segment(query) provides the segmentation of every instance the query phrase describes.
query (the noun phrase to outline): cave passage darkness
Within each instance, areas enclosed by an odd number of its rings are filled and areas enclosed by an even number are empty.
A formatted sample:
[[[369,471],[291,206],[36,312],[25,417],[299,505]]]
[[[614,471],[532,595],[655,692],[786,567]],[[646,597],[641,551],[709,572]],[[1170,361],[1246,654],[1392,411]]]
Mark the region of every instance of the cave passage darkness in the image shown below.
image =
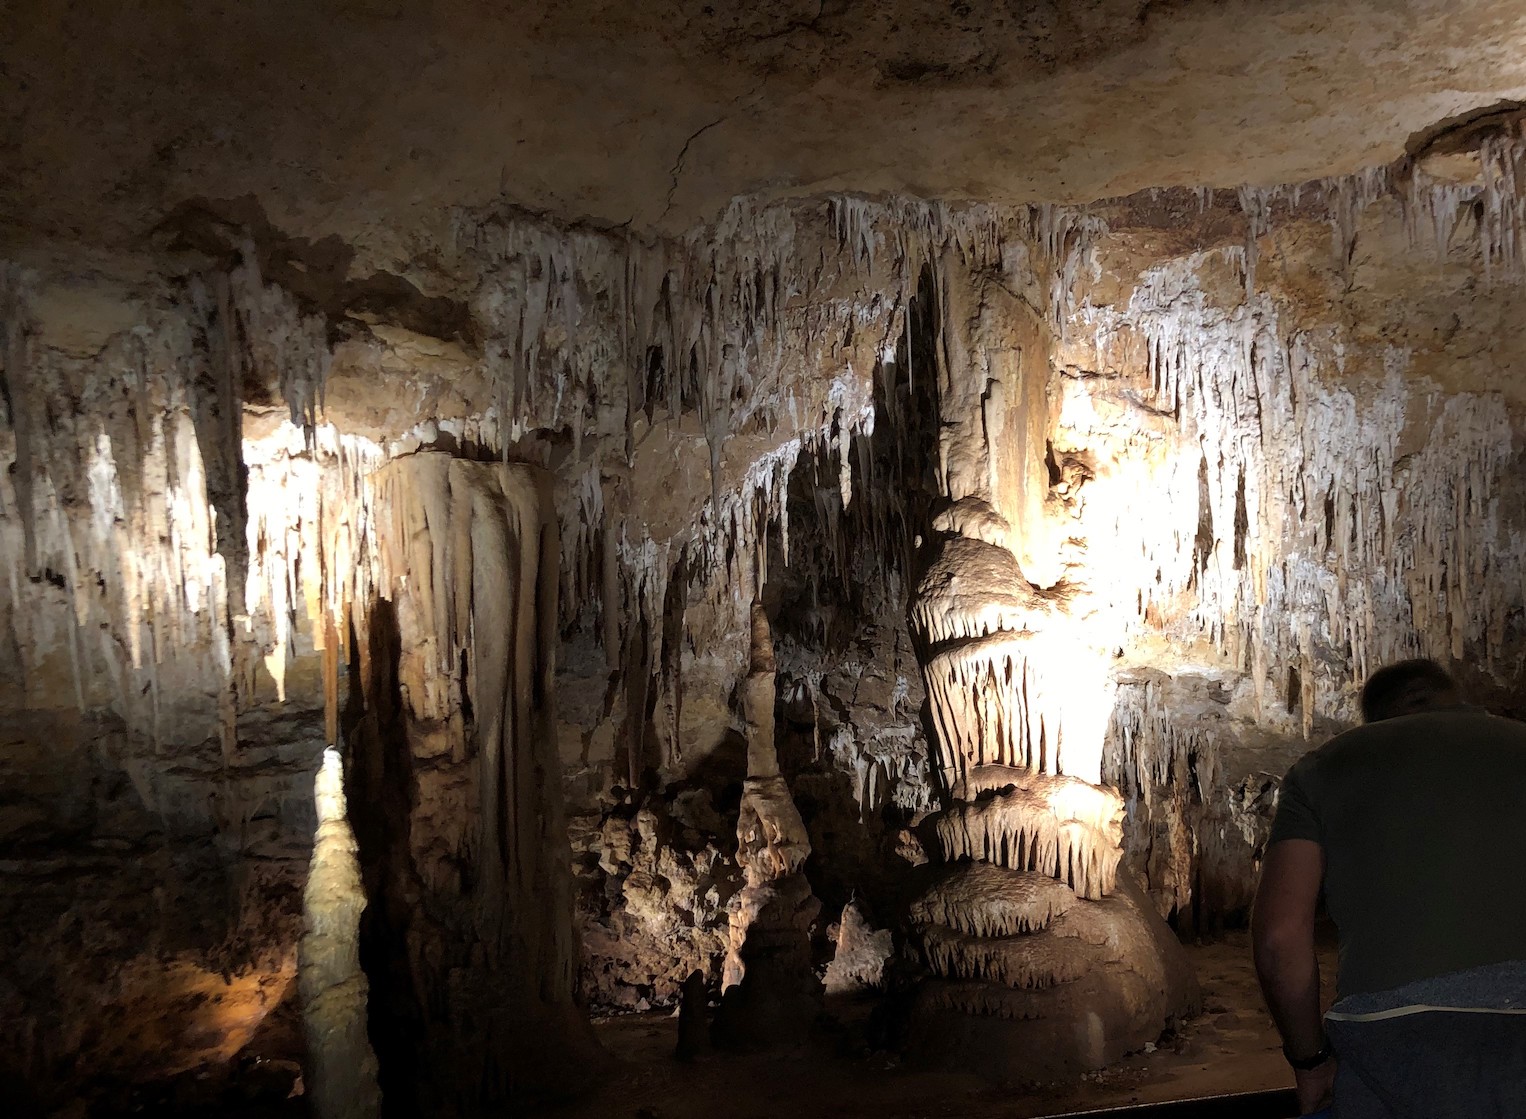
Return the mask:
[[[1357,685],[1382,663],[1431,656],[1493,712],[1526,711],[1526,319],[1526,16],[1513,3],[1071,0],[1025,5],[718,3],[482,5],[363,0],[144,10],[21,0],[0,12],[5,168],[0,187],[0,925],[0,1084],[21,1116],[379,1116],[807,1114],[1037,1116],[1225,1097],[1179,1114],[1290,1114],[1289,1074],[1251,972],[1245,928],[1283,775],[1295,759],[1358,720]]]

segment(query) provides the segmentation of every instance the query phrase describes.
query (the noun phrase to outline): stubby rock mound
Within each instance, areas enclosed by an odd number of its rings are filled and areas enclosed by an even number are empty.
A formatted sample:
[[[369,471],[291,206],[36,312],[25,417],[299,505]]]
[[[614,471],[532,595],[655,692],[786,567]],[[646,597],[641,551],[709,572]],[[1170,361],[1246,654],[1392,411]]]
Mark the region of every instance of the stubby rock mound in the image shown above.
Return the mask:
[[[1000,1080],[1037,1082],[1070,1077],[1111,1064],[1159,1038],[1171,1022],[1197,1014],[1201,1004],[1199,988],[1181,945],[1126,871],[1120,871],[1115,892],[1100,900],[1081,899],[1051,877],[981,863],[959,865],[912,906],[913,925],[926,962],[937,977],[920,985],[907,1024],[906,1051],[918,1063],[975,1070]]]

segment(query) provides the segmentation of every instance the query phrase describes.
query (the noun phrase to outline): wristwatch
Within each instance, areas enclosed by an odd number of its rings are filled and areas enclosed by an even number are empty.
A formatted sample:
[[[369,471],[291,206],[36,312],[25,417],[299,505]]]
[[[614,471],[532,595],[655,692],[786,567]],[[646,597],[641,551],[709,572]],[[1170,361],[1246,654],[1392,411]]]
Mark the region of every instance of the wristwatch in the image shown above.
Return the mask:
[[[1294,1057],[1285,1044],[1283,1048],[1283,1054],[1289,1065],[1296,1071],[1311,1071],[1323,1065],[1334,1056],[1329,1041],[1325,1039],[1318,1050],[1312,1055],[1301,1058]]]

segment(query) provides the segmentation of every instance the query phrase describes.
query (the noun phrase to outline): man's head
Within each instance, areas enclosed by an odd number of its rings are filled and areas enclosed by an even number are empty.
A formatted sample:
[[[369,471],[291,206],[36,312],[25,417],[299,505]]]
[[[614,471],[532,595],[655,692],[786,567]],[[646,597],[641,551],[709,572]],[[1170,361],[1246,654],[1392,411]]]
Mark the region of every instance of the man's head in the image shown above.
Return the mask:
[[[1439,708],[1454,706],[1462,702],[1461,690],[1455,680],[1439,664],[1427,659],[1414,659],[1395,663],[1379,670],[1368,679],[1362,690],[1360,701],[1364,721],[1370,723]]]

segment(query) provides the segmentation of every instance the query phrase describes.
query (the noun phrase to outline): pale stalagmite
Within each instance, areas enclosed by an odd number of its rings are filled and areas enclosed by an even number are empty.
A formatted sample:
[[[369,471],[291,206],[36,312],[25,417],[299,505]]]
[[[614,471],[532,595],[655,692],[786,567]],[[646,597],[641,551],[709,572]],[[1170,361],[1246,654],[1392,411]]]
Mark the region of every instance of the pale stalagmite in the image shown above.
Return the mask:
[[[368,984],[359,961],[359,921],[365,902],[357,860],[355,838],[347,817],[342,765],[338,751],[330,748],[314,783],[319,823],[312,863],[304,893],[305,932],[299,944],[298,975],[307,1041],[308,1062],[304,1081],[314,1114],[322,1119],[367,1119],[379,1113],[376,1060],[366,1033]]]

